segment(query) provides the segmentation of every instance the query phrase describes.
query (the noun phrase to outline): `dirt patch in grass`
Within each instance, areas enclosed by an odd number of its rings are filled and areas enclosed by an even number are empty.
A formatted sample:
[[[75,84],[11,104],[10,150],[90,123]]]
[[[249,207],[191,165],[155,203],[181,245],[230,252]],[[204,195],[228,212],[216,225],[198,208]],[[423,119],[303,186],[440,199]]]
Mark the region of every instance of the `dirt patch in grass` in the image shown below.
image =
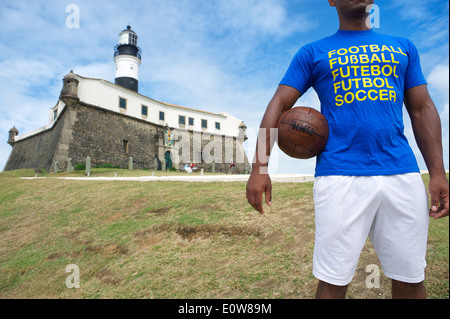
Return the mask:
[[[239,226],[233,226],[211,225],[201,225],[199,226],[180,226],[176,229],[176,233],[184,239],[191,240],[191,239],[201,237],[206,238],[217,235],[222,235],[226,237],[243,236],[248,236],[261,237],[262,233],[260,230],[251,227]]]
[[[99,279],[103,283],[107,285],[119,286],[122,281],[122,280],[115,275],[110,270],[106,269],[103,269],[95,273],[95,278]]]
[[[138,211],[132,214],[132,216],[136,219],[141,219],[150,218],[153,216],[162,216],[167,214],[172,210],[172,206],[167,206],[169,207],[149,208],[141,209],[137,208]]]
[[[171,207],[161,207],[163,208],[158,208],[147,211],[146,214],[163,215],[167,214],[170,211]]]
[[[63,236],[68,239],[75,239],[84,231],[79,229],[75,230],[70,229],[65,231]]]
[[[127,246],[125,245],[119,245],[112,243],[113,244],[109,244],[103,247],[103,250],[107,253],[111,254],[115,254],[124,255],[125,256],[129,254],[129,250]]]
[[[201,204],[203,205],[198,205],[193,207],[194,210],[202,211],[206,212],[217,211],[224,209],[223,206],[216,204]]]
[[[243,236],[247,236],[260,237],[264,235],[264,232],[257,228],[244,226],[235,226],[213,225],[210,224],[194,226],[188,226],[172,224],[163,224],[139,231],[134,234],[134,237],[142,239],[151,235],[156,235],[170,232],[175,233],[184,239],[189,240],[200,237],[205,238],[214,237],[212,236],[221,235],[226,237]]]
[[[164,240],[158,236],[151,236],[151,237],[137,241],[137,245],[136,252],[146,251],[151,247],[154,245],[161,243]]]

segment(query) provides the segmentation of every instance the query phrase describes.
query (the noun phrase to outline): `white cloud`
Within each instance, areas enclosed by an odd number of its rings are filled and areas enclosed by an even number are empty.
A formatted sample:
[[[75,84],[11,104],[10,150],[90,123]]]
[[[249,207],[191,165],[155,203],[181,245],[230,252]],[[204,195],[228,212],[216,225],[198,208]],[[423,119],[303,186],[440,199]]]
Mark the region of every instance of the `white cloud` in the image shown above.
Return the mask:
[[[443,149],[444,165],[448,170],[449,164],[449,159],[450,155],[449,150],[449,146],[450,142],[449,137],[449,105],[447,102],[442,108],[441,113],[440,111],[440,116],[442,120],[442,133]]]
[[[430,94],[435,104],[440,116],[442,129],[442,139],[443,151],[444,165],[447,169],[449,166],[449,65],[436,65],[426,78]],[[410,120],[406,111],[404,112],[405,134],[410,142],[410,143],[421,169],[427,169],[421,153],[416,143]]]
[[[430,86],[430,89],[436,91],[440,99],[446,103],[450,102],[449,101],[449,65],[436,65],[429,74],[427,78],[428,85]]]
[[[449,168],[449,65],[436,65],[432,70],[428,76],[427,79],[431,95],[435,101],[441,120],[444,163],[445,167]]]
[[[71,69],[75,73],[85,77],[109,80],[109,81],[114,83],[115,71],[112,63],[105,63],[96,62],[83,65],[76,65]],[[67,74],[69,71],[68,69],[65,73]]]
[[[394,8],[400,18],[408,21],[411,23],[419,23],[428,20],[434,16],[434,15],[431,9],[438,5],[445,5],[445,3],[439,0],[430,0],[426,1],[420,0],[394,0],[396,1],[381,2],[388,8]]]
[[[392,10],[392,13],[396,15],[396,21],[400,23],[402,30],[398,31],[407,30],[407,37],[411,39],[420,48],[432,48],[443,43],[448,43],[449,26],[448,7],[448,1],[434,0],[422,1],[424,0],[397,0],[393,1],[388,1],[379,3],[387,10]]]

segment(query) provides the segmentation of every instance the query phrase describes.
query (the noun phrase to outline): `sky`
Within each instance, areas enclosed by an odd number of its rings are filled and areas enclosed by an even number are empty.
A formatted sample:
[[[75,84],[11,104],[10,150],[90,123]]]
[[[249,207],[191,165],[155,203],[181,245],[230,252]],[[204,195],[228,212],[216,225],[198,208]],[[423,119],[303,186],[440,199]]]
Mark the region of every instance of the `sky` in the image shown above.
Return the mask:
[[[253,158],[257,131],[266,108],[293,57],[301,46],[335,33],[339,27],[335,8],[331,8],[326,0],[168,0],[124,1],[106,0],[87,1],[39,0],[0,0],[0,136],[0,170],[4,167],[12,148],[7,143],[9,129],[15,126],[21,135],[48,124],[49,109],[57,104],[63,77],[72,70],[81,76],[99,78],[114,82],[115,70],[113,59],[114,47],[118,42],[118,35],[129,23],[138,36],[138,45],[142,50],[142,62],[139,72],[139,93],[156,100],[217,113],[226,112],[244,121],[248,128],[248,139],[244,146],[250,160]],[[441,117],[443,138],[445,169],[449,167],[449,3],[445,0],[375,0],[379,10],[376,32],[410,38],[418,49],[424,74],[433,100]],[[303,160],[289,158],[275,146],[268,172],[314,174],[315,159]],[[408,115],[404,109],[405,131],[421,169],[427,168],[416,144]],[[296,106],[309,106],[320,110],[320,103],[315,92],[311,89],[297,101]]]

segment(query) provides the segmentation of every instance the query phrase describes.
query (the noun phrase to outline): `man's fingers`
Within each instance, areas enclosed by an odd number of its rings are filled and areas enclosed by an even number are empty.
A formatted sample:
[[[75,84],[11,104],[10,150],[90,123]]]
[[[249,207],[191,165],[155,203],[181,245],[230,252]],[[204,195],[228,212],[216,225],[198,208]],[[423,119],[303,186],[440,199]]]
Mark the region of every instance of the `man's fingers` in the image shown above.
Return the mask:
[[[249,205],[253,206],[253,196],[247,187],[246,191],[246,195],[247,201],[251,204]]]
[[[442,211],[438,213],[433,216],[431,216],[435,219],[437,219],[449,216],[449,212],[447,209],[446,211]]]
[[[430,179],[429,187],[430,197],[430,205],[429,216],[436,219],[448,216],[449,214],[449,197],[448,182],[445,176],[440,176]]]
[[[254,204],[255,202],[254,208],[261,214],[263,214],[264,213],[262,203],[262,192],[256,192],[254,196]]]
[[[434,218],[435,219],[437,219],[449,216],[449,203],[448,198],[445,198],[441,200],[441,204],[432,204],[432,206],[430,210],[430,216]]]
[[[247,190],[246,195],[248,203],[256,210],[258,210],[256,206],[257,203],[255,197],[254,192]]]
[[[270,206],[271,206],[272,194],[272,188],[271,184],[269,184],[266,189],[265,192],[265,200],[267,205]]]
[[[247,200],[253,208],[259,212],[260,214],[264,214],[263,207],[263,196],[265,196],[265,200],[267,205],[271,206],[272,188],[270,179],[268,176],[256,175],[251,175],[247,184],[246,193]]]

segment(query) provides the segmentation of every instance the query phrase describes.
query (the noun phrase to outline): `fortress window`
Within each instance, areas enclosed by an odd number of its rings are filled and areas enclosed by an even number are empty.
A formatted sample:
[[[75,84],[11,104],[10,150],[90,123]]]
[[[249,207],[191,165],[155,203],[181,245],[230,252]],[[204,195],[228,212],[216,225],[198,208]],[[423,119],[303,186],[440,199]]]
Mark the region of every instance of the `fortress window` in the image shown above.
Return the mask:
[[[189,120],[189,125],[192,126],[194,125],[194,118],[189,117],[188,122]]]
[[[126,99],[119,97],[119,107],[125,109],[126,109]]]
[[[165,120],[165,116],[164,112],[161,112],[160,110],[159,115],[159,120],[164,121]]]
[[[144,105],[142,105],[141,108],[141,114],[144,116],[148,116],[148,107]]]
[[[129,141],[127,140],[123,140],[123,145],[124,151],[127,155],[129,152]]]
[[[220,123],[218,122],[215,123],[215,128],[218,130],[220,130]]]
[[[185,118],[186,120],[185,116],[183,116],[179,115],[179,125],[185,125]]]
[[[207,120],[206,119],[202,119],[201,122],[201,127],[203,128],[207,128],[208,127],[207,124]]]

